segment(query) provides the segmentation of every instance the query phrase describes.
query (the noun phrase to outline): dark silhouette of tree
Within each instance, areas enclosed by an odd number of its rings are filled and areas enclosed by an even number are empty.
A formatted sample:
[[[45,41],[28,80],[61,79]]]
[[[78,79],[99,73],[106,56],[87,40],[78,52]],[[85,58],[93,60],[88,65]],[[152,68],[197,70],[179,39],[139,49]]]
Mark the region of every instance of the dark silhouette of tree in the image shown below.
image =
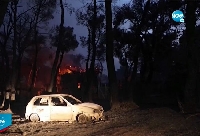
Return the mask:
[[[78,47],[78,43],[76,39],[76,35],[73,34],[73,28],[69,27],[64,27],[64,9],[63,2],[64,1],[60,0],[61,16],[61,22],[59,27],[56,27],[56,31],[55,35],[51,36],[50,36],[52,40],[54,46],[57,47],[56,52],[55,58],[54,61],[52,68],[51,75],[50,83],[49,85],[48,92],[52,92],[53,90],[53,88],[56,82],[57,73],[61,65],[63,58],[64,52],[68,52],[69,50],[74,49],[77,47]]]
[[[131,6],[127,4],[125,5],[119,10],[118,11],[115,17],[115,23],[114,21],[115,26],[115,30],[116,30],[119,32],[115,34],[117,36],[116,40],[117,39],[121,36],[126,37],[126,41],[123,40],[125,39],[120,38],[122,43],[122,46],[125,46],[125,49],[123,50],[127,51],[124,55],[129,58],[129,62],[126,60],[125,60],[123,56],[119,56],[120,54],[122,55],[122,50],[116,53],[121,59],[121,63],[122,61],[127,67],[128,63],[132,67],[131,72],[129,89],[128,90],[130,98],[128,99],[132,99],[133,88],[135,83],[136,77],[138,70],[138,62],[141,49],[142,37],[140,36],[144,27],[146,21],[147,15],[150,5],[150,1],[149,0],[145,3],[144,8],[142,5],[144,4],[142,1],[138,1],[136,0]],[[125,21],[128,20],[132,23],[131,32],[119,31],[118,26],[123,22]],[[118,33],[118,37],[117,35]]]
[[[13,34],[12,49],[12,68],[10,78],[9,85],[6,87],[7,91],[10,91],[9,97],[8,102],[9,100],[9,105],[8,109],[10,109],[10,100],[15,100],[15,97],[12,96],[15,96],[15,88],[17,73],[17,67],[16,69],[17,63],[17,58],[16,60],[17,56],[17,8],[18,0],[13,0],[15,1],[11,2],[11,9],[13,16],[12,15],[13,19],[12,17],[13,23]]]
[[[49,0],[40,1],[36,0],[32,2],[36,5],[37,5],[35,9],[33,9],[34,21],[35,21],[34,24],[33,30],[34,28],[33,40],[35,47],[35,53],[34,60],[32,66],[32,73],[30,86],[29,88],[30,96],[32,96],[32,90],[34,86],[36,78],[37,70],[37,62],[38,58],[39,48],[40,45],[38,44],[39,42],[39,33],[38,26],[40,23],[41,22],[45,22],[52,18],[52,14],[54,13],[54,9],[56,8],[56,0],[51,1]]]
[[[133,96],[135,102],[140,103],[145,99],[144,97],[146,93],[149,93],[152,87],[156,86],[152,80],[155,74],[159,73],[163,75],[162,83],[160,79],[160,86],[163,86],[168,77],[172,62],[173,62],[172,56],[172,52],[174,47],[171,46],[176,46],[174,40],[176,41],[178,29],[173,30],[171,26],[175,26],[178,25],[171,20],[171,13],[179,7],[177,6],[181,7],[181,3],[177,1],[176,7],[170,6],[171,2],[169,1],[164,1],[152,2],[148,1],[144,2],[135,0],[133,3],[126,4],[116,9],[116,13],[114,21],[114,40],[115,54],[120,60],[120,64],[126,67],[125,74],[125,85],[124,92],[130,92],[124,94],[125,99],[133,100],[132,99]],[[130,22],[130,27],[127,29],[123,29],[119,27],[126,22]]]
[[[188,113],[189,112],[196,112],[196,106],[197,82],[199,68],[197,55],[198,53],[197,47],[195,44],[195,34],[196,18],[195,14],[197,7],[197,2],[186,0],[187,7],[186,8],[186,36],[187,40],[186,44],[187,54],[187,75],[187,79],[185,87],[184,96],[185,97],[184,102],[184,112]]]
[[[114,55],[113,38],[112,21],[112,8],[111,6],[112,0],[106,0],[105,2],[105,6],[106,24],[106,60],[108,72],[109,86],[109,90],[111,94],[111,102],[112,108],[113,108],[117,107],[119,102],[118,99],[118,95],[117,80],[115,70],[114,60],[113,55]]]
[[[82,25],[87,27],[88,31],[88,36],[87,38],[82,36],[80,37],[81,43],[81,44],[84,48],[86,46],[88,50],[88,54],[86,60],[86,76],[87,80],[85,90],[86,99],[90,101],[92,101],[92,86],[94,86],[95,71],[96,61],[98,58],[98,63],[102,54],[103,56],[103,52],[100,52],[100,48],[102,47],[102,44],[100,44],[100,40],[102,39],[104,32],[104,22],[105,16],[103,12],[103,6],[102,4],[98,4],[97,5],[96,0],[94,0],[92,4],[91,2],[86,8],[84,7],[83,6],[83,10],[86,9],[86,11],[78,10],[76,13],[77,20],[79,25]],[[97,53],[98,51],[98,55]],[[89,64],[90,62],[90,66]]]
[[[2,63],[3,67],[5,63],[5,68],[4,72],[6,73],[4,79],[4,83],[6,83],[7,85],[8,84],[10,75],[10,57],[9,59],[10,53],[8,51],[8,47],[10,43],[13,27],[12,26],[12,15],[10,11],[8,12],[7,12],[2,26],[3,30],[2,32],[1,30],[0,38],[1,36],[0,45],[2,59],[3,65]],[[5,89],[6,87],[6,85],[4,84],[3,88]],[[3,77],[2,78],[3,80]]]
[[[92,40],[91,44],[92,42],[92,47],[93,51],[92,52],[92,56],[90,66],[88,73],[88,80],[87,84],[86,89],[85,91],[89,90],[89,99],[87,100],[92,101],[92,92],[91,88],[94,83],[93,84],[95,72],[94,68],[95,70],[96,51],[96,30],[97,14],[97,7],[96,0],[94,0],[93,15],[93,17],[91,21],[92,25],[92,35],[91,40]]]
[[[60,46],[59,43],[59,27],[56,28],[56,32],[55,35],[51,36],[50,36],[52,40],[51,39],[51,43],[53,46],[58,48],[58,45],[61,47],[59,47],[61,51],[60,52],[59,61],[57,65],[57,71],[58,73],[58,71],[60,68],[63,60],[64,54],[65,53],[71,51],[69,50],[73,50],[78,47],[78,43],[79,44],[77,40],[76,41],[76,36],[77,35],[73,34],[73,29],[74,31],[73,27],[71,27],[67,26],[69,27],[64,27],[63,30],[62,43],[60,43]],[[55,84],[57,82],[54,82],[54,86]],[[57,76],[57,72],[56,74]]]
[[[18,79],[16,83],[16,87],[18,88],[20,87],[21,75],[21,65],[22,59],[24,55],[25,50],[32,44],[31,40],[32,40],[33,31],[33,27],[34,21],[29,14],[25,13],[19,18],[18,16],[17,27],[17,55],[18,53],[17,58],[17,71],[18,69],[17,75],[17,79]],[[42,42],[41,44],[43,43],[44,45],[44,41],[40,41]]]
[[[21,61],[24,55],[24,53],[27,48],[27,47],[35,45],[36,48],[39,48],[39,45],[44,43],[44,36],[38,34],[38,25],[42,23],[47,21],[52,18],[52,13],[55,8],[55,2],[57,1],[48,1],[38,2],[37,0],[31,2],[31,8],[29,8],[25,11],[19,11],[18,8],[18,4],[21,3],[17,0],[16,0],[9,2],[9,6],[5,17],[3,25],[4,31],[1,35],[2,40],[1,45],[1,51],[6,51],[2,54],[5,59],[6,63],[6,69],[7,75],[6,73],[7,78],[5,80],[5,90],[10,91],[9,94],[9,99],[7,96],[8,102],[11,98],[11,100],[15,100],[16,87],[19,87],[20,81]],[[35,77],[34,71],[37,66],[33,65],[33,67],[32,86],[34,85]],[[43,12],[41,14],[41,8]],[[32,64],[36,64],[36,61]],[[11,66],[10,64],[11,61]]]
[[[60,45],[61,45],[63,41],[62,40],[63,33],[64,23],[64,8],[63,1],[61,0],[60,1],[61,16],[61,20],[59,28],[59,34],[58,38],[59,38],[57,47],[56,54],[52,68],[50,83],[49,85],[48,92],[52,92],[53,91],[53,87],[55,84],[55,80],[57,71],[58,71],[57,67],[59,59],[59,57],[61,50]]]
[[[1,0],[0,3],[1,7],[0,14],[0,28],[3,23],[4,17],[6,13],[8,5],[10,1],[6,0]]]

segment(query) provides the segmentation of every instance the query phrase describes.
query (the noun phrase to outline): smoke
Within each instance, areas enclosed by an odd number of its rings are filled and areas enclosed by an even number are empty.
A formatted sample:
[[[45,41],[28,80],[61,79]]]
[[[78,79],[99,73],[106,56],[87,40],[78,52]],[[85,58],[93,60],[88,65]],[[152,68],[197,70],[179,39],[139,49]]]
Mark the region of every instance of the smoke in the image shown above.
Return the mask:
[[[82,63],[84,59],[84,56],[80,54],[65,54],[63,59],[63,63],[62,63],[61,67],[70,66],[78,67],[82,67]]]

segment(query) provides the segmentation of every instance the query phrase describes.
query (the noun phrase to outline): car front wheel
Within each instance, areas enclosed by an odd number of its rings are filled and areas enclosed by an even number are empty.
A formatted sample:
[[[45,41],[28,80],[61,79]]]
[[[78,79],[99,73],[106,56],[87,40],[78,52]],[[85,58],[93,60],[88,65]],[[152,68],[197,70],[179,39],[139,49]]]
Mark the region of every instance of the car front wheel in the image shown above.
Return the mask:
[[[77,117],[78,124],[79,123],[86,123],[88,121],[88,117],[84,114],[79,114]]]

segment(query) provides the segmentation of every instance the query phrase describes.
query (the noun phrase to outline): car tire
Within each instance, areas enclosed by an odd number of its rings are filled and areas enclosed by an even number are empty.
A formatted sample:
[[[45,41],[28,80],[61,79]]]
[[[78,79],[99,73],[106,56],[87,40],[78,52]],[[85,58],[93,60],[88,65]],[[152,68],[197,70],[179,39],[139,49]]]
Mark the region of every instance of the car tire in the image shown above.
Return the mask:
[[[31,114],[29,118],[30,120],[30,121],[34,122],[38,122],[40,119],[38,115],[34,113],[32,114]]]
[[[88,117],[84,114],[81,114],[77,115],[77,122],[80,123],[84,123],[88,122]]]

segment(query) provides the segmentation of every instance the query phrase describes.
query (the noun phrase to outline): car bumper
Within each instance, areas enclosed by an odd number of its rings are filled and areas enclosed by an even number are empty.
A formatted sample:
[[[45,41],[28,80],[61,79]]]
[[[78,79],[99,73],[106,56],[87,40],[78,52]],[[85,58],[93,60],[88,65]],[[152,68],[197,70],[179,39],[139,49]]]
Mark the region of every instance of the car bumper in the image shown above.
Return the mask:
[[[29,114],[25,113],[25,119],[29,119]]]
[[[90,115],[92,120],[94,121],[98,121],[103,120],[104,116],[103,113],[95,113],[91,115]]]

